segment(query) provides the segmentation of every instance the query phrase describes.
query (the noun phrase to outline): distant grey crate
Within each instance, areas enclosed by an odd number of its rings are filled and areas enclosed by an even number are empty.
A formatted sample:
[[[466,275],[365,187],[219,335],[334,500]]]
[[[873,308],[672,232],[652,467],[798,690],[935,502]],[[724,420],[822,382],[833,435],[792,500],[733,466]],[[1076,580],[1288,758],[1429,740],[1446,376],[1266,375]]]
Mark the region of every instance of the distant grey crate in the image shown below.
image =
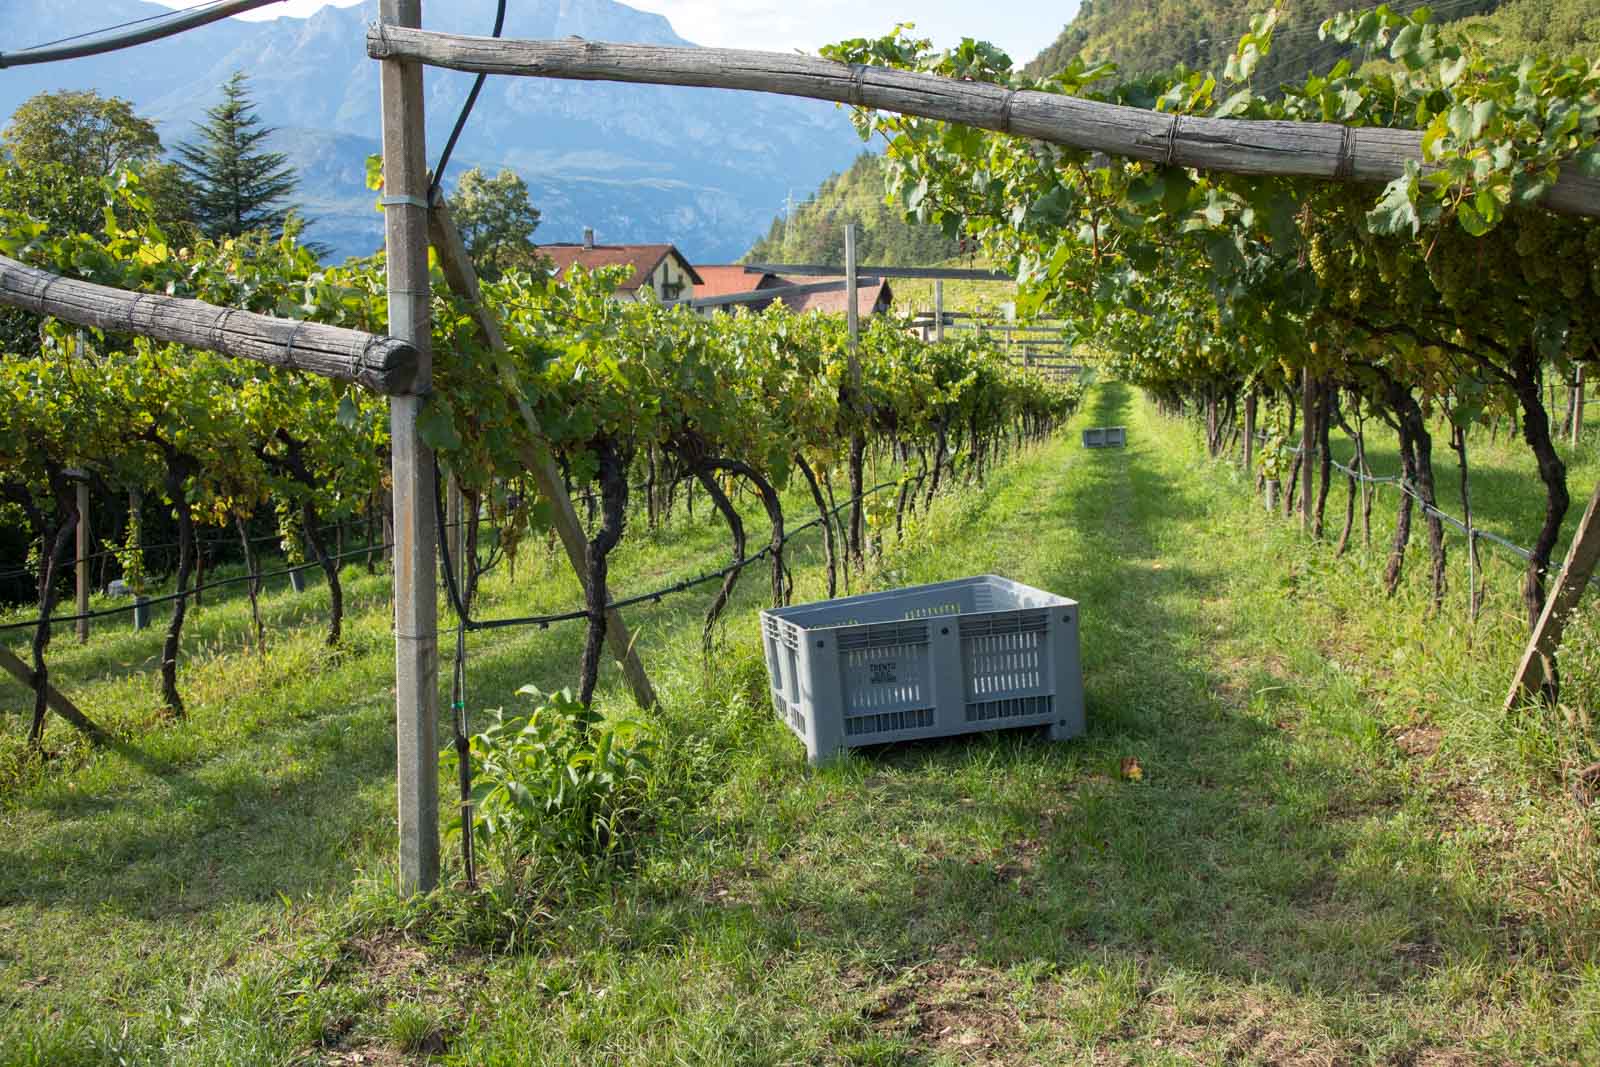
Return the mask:
[[[761,624],[774,710],[802,741],[813,764],[827,759],[843,748],[1031,725],[1048,725],[1050,738],[1061,741],[1085,732],[1077,602],[997,576],[988,575],[761,612]]]
[[[1082,430],[1082,443],[1085,448],[1126,447],[1126,432],[1125,427],[1112,427],[1091,428]]]

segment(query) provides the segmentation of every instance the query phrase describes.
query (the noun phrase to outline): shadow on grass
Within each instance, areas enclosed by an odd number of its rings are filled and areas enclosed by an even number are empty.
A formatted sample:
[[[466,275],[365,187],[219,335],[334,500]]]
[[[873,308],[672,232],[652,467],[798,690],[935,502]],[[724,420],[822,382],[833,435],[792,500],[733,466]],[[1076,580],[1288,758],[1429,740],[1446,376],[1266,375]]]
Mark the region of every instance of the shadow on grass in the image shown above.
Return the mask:
[[[10,802],[45,819],[31,834],[0,842],[0,907],[26,902],[148,919],[180,917],[235,903],[334,891],[348,885],[357,864],[387,861],[394,849],[392,659],[346,651],[316,654],[307,669],[274,677],[241,693],[255,724],[226,749],[165,757],[171,738],[157,735],[113,743],[99,759],[121,762],[109,788],[79,790],[55,783],[28,790]],[[470,695],[474,709],[515,704],[517,689],[531,681],[548,690],[571,682],[583,633],[579,624],[475,634],[469,641]],[[659,579],[708,569],[707,549],[722,544],[723,533],[707,523],[659,534],[670,555],[640,560],[648,574],[629,574],[626,580],[648,586]],[[628,619],[647,655],[665,634],[698,631],[711,586],[629,610]],[[118,661],[134,640],[149,642],[150,633],[96,637],[57,678],[103,678],[148,672]],[[346,645],[370,644],[380,623],[386,634],[388,599],[380,576],[349,600]],[[269,624],[288,629],[326,601],[310,591],[262,602]],[[748,620],[765,588],[765,564],[756,564],[740,583],[726,618]],[[196,645],[215,640],[227,625],[222,604],[207,609],[194,631]],[[570,607],[563,576],[539,588],[540,611]],[[195,719],[172,730],[211,730],[203,719],[234,713],[232,708],[195,708]],[[601,685],[622,703],[620,674],[607,659]],[[796,539],[794,552],[817,555],[816,533]],[[440,725],[440,750],[450,746],[447,717]],[[485,612],[507,613],[512,607],[487,601]],[[342,695],[371,693],[353,705]]]
[[[1250,545],[1189,552],[1179,543],[1205,534],[1204,501],[1163,474],[1154,443],[1139,441],[1125,386],[1102,385],[1084,425],[1130,424],[1127,450],[1074,450],[1069,461],[1080,468],[1067,490],[1018,519],[1037,535],[1072,530],[1042,570],[1015,576],[1080,600],[1089,735],[1062,745],[1025,730],[860,751],[815,783],[817,799],[765,826],[770,813],[750,814],[741,832],[781,842],[778,854],[721,903],[688,888],[628,919],[643,944],[668,929],[681,941],[716,943],[727,929],[758,925],[774,945],[802,944],[828,958],[874,960],[889,973],[932,960],[1060,971],[1106,962],[1109,955],[1246,981],[1261,980],[1332,995],[1383,993],[1421,979],[1446,956],[1477,952],[1477,920],[1495,909],[1468,888],[1438,881],[1425,862],[1396,863],[1381,823],[1399,798],[1385,786],[1287,741],[1277,719],[1296,714],[1288,684],[1267,661],[1224,677],[1214,649],[1239,631],[1236,619],[1207,607],[1223,594],[1231,555]],[[1137,757],[1145,780],[1127,782],[1118,772],[1121,757]]]

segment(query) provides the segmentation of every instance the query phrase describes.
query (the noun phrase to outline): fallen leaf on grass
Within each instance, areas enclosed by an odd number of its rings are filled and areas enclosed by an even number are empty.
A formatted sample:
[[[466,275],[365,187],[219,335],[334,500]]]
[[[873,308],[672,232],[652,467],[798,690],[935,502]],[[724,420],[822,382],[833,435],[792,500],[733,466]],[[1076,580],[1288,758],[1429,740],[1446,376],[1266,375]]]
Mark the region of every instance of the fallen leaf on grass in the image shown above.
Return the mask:
[[[1120,764],[1120,773],[1122,778],[1127,781],[1137,782],[1143,779],[1144,773],[1142,766],[1136,757],[1122,757]]]

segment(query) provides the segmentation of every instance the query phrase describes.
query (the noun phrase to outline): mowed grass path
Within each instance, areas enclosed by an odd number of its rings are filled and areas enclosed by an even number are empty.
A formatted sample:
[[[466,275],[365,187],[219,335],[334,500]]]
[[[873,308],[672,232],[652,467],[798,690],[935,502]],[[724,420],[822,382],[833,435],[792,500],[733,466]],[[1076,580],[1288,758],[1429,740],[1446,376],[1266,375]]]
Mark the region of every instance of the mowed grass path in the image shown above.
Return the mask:
[[[1062,745],[1026,731],[866,751],[814,772],[767,707],[753,615],[762,581],[747,579],[712,679],[702,678],[691,611],[646,626],[649,658],[669,697],[663,726],[684,787],[668,795],[633,867],[574,876],[565,893],[517,901],[514,921],[448,902],[389,904],[392,786],[383,630],[333,666],[299,714],[269,711],[231,747],[202,740],[135,775],[124,754],[9,800],[0,870],[0,989],[8,1000],[0,1062],[278,1063],[327,1062],[855,1064],[1591,1062],[1600,1056],[1593,832],[1561,779],[1575,742],[1542,721],[1499,717],[1498,694],[1518,648],[1515,623],[1502,611],[1470,634],[1450,619],[1423,621],[1418,588],[1385,602],[1376,588],[1377,554],[1333,558],[1251,504],[1238,472],[1204,461],[1188,428],[1159,418],[1127,387],[1100,386],[1073,431],[942,504],[872,580],[880,587],[994,571],[1080,600],[1090,734]],[[513,685],[552,674],[577,648],[533,637],[486,649],[475,704],[505,703]],[[1077,425],[1128,424],[1130,448],[1088,453],[1075,445]],[[1580,695],[1593,674],[1582,626],[1568,672]],[[818,594],[815,571],[798,576],[797,598]]]

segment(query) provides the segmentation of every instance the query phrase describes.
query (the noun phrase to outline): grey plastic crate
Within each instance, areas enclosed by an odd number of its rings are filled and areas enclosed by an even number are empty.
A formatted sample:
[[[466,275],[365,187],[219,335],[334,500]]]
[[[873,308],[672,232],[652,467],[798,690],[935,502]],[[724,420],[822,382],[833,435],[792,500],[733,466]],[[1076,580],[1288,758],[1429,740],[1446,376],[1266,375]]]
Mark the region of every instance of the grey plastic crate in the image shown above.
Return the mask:
[[[1076,602],[998,576],[988,575],[761,612],[761,626],[775,712],[805,744],[811,762],[826,760],[843,748],[1030,725],[1048,725],[1051,739],[1062,740],[1083,734],[1085,725]]]
[[[1084,448],[1126,447],[1126,431],[1124,427],[1085,428],[1082,432],[1082,442]]]

